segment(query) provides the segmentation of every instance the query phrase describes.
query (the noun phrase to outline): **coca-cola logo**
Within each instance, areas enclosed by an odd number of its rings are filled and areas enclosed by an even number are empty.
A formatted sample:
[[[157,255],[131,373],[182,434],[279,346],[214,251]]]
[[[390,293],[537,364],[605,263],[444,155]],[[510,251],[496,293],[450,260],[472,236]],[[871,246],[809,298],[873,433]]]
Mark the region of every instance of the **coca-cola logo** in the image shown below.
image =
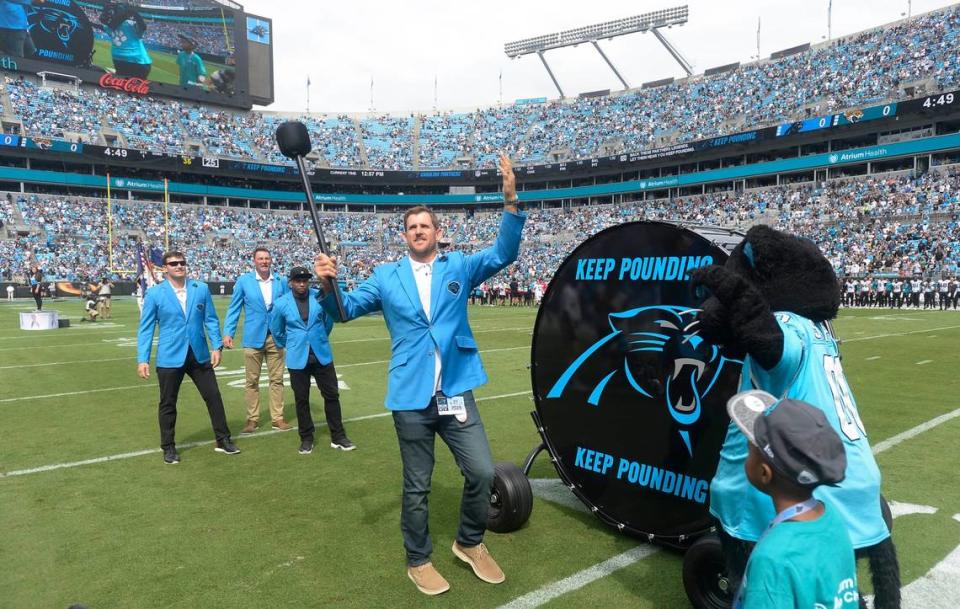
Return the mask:
[[[118,77],[110,73],[106,73],[99,79],[99,85],[104,88],[110,88],[127,92],[144,95],[149,94],[150,88],[150,81],[140,78],[133,77],[129,78]]]

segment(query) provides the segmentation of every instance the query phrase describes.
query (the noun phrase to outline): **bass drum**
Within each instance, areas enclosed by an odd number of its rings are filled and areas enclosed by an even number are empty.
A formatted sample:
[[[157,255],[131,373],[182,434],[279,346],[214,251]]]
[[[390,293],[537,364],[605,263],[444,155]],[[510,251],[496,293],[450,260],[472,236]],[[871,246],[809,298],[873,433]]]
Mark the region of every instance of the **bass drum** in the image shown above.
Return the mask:
[[[698,336],[696,316],[701,301],[690,286],[689,273],[703,265],[723,264],[743,235],[730,230],[655,222],[633,222],[606,229],[579,245],[558,268],[541,303],[534,330],[531,373],[539,431],[561,478],[591,511],[618,530],[670,545],[682,545],[710,528],[709,488],[729,422],[724,404],[737,391],[742,363]]]

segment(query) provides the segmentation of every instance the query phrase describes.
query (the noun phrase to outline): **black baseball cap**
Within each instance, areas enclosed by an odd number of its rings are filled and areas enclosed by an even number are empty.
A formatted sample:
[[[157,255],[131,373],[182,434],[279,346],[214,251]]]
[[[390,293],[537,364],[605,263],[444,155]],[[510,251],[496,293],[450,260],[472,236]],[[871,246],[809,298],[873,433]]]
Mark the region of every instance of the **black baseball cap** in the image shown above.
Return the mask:
[[[755,390],[738,393],[727,401],[727,409],[731,418],[752,444],[758,447],[764,458],[779,473],[797,485],[811,488],[822,485],[834,485],[844,480],[847,461],[844,445],[838,434],[831,426],[823,412],[806,402],[790,399],[779,400],[767,392]]]
[[[292,280],[297,279],[309,279],[313,277],[312,273],[305,267],[301,266],[296,266],[291,269],[288,274],[288,279]]]

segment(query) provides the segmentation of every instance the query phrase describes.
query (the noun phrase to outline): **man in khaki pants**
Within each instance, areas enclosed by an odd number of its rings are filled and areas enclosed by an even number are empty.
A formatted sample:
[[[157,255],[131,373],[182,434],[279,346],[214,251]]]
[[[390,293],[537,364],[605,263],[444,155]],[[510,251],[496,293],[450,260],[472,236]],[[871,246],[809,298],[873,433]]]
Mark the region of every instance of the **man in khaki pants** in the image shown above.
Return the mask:
[[[225,320],[223,341],[224,347],[233,348],[233,337],[236,331],[241,311],[244,313],[244,326],[242,342],[246,375],[245,394],[247,409],[247,421],[242,433],[246,434],[255,432],[259,426],[260,392],[259,385],[263,362],[266,360],[269,382],[269,406],[273,429],[283,431],[294,429],[283,418],[283,377],[284,361],[283,350],[277,347],[269,331],[271,313],[274,301],[290,290],[285,281],[271,273],[272,257],[266,248],[258,247],[253,252],[254,271],[243,274],[237,279]]]

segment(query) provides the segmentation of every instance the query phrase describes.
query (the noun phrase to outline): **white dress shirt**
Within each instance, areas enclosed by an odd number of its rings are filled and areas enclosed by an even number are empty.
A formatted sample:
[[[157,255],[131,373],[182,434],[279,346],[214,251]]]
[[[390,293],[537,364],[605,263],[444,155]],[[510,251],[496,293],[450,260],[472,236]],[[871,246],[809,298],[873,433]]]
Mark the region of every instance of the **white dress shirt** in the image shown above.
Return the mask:
[[[266,279],[262,279],[259,274],[255,272],[255,276],[257,280],[266,308],[270,309],[272,302],[272,282],[273,278],[271,273]]]
[[[179,302],[184,315],[186,315],[187,294],[186,288],[185,284],[183,288],[174,288],[175,294]]]
[[[428,320],[431,320],[431,291],[432,271],[433,263],[436,259],[428,263],[420,263],[410,258],[410,261],[416,283],[418,293],[421,304]],[[434,349],[435,366],[434,385],[434,393],[440,389],[441,385],[441,361],[439,349],[435,344]]]

